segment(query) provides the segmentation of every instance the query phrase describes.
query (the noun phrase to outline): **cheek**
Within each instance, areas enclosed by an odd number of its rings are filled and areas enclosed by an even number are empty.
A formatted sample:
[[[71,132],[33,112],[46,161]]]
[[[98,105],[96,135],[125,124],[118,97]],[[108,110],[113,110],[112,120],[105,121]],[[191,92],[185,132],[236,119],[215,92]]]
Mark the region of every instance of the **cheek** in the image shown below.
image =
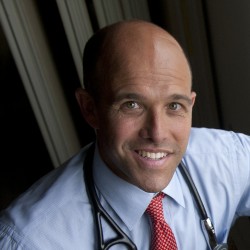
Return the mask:
[[[136,126],[135,122],[131,119],[125,119],[123,116],[115,115],[109,117],[104,120],[103,121],[100,127],[100,131],[105,134],[106,140],[110,142],[110,143],[121,144],[126,141],[128,141],[130,137],[135,137],[136,131]]]
[[[189,120],[185,120],[187,121],[177,122],[175,123],[172,129],[175,139],[177,140],[182,147],[186,147],[186,145],[188,141],[189,136],[191,127],[191,122]]]
[[[137,132],[137,130],[136,125],[134,121],[132,121],[125,119],[121,119],[114,121],[113,126],[114,124],[113,131],[113,132],[117,138],[117,140],[128,141],[132,139],[130,138],[136,138]]]

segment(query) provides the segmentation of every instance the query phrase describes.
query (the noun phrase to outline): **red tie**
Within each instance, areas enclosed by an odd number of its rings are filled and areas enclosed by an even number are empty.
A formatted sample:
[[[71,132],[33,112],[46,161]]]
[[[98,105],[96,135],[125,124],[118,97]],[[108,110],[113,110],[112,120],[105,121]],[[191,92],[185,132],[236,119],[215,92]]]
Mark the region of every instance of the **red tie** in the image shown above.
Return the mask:
[[[164,219],[163,211],[162,200],[164,196],[164,193],[160,193],[154,197],[148,207],[146,211],[147,213],[150,217],[152,222],[153,230],[153,236],[151,246],[151,250],[177,250],[177,246],[175,238],[173,233],[171,229]]]

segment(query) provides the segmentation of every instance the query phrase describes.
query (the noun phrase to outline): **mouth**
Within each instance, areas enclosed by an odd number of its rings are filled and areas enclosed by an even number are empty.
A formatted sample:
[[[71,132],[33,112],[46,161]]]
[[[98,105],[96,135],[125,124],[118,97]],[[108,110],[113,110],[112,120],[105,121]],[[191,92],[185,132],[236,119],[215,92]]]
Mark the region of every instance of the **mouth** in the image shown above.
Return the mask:
[[[168,156],[170,154],[166,152],[153,152],[141,150],[138,151],[136,151],[138,155],[139,155],[144,158],[154,160],[160,160]]]

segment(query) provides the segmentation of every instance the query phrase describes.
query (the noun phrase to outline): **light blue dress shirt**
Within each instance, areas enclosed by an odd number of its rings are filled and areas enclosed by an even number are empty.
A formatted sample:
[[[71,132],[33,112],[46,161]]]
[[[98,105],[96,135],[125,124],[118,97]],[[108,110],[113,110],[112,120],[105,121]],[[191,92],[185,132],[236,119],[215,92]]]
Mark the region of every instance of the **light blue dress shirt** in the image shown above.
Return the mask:
[[[94,222],[90,203],[86,193],[83,177],[83,161],[85,157],[86,147],[67,162],[44,177],[36,183],[15,201],[7,210],[3,211],[0,217],[0,249],[9,250],[19,249],[28,250],[58,250],[62,249],[69,250],[90,250],[98,249],[97,243],[96,226]],[[192,128],[187,150],[183,160],[189,170],[199,192],[209,216],[213,222],[219,243],[226,242],[230,228],[237,216],[250,215],[250,136],[220,130],[200,128]],[[96,151],[93,165],[95,182],[100,200],[103,206],[116,222],[137,245],[138,250],[149,250],[151,235],[151,223],[148,216],[144,213],[154,194],[145,192],[121,179],[112,173],[102,161]],[[201,250],[209,249],[197,207],[185,181],[178,168],[170,183],[163,191],[167,195],[163,201],[165,219],[174,232],[179,250]],[[108,224],[103,220],[104,239],[110,239],[115,234]],[[112,250],[121,250],[126,249],[120,245],[112,248]]]

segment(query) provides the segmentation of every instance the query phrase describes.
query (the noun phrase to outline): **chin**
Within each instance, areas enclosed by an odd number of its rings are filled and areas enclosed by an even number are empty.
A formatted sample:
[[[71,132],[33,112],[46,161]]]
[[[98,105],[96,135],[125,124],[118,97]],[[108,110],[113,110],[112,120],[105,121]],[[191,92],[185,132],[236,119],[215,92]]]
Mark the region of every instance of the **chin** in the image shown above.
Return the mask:
[[[142,190],[148,193],[156,193],[160,192],[165,188],[155,188],[149,187],[145,187],[140,189],[142,189]]]

